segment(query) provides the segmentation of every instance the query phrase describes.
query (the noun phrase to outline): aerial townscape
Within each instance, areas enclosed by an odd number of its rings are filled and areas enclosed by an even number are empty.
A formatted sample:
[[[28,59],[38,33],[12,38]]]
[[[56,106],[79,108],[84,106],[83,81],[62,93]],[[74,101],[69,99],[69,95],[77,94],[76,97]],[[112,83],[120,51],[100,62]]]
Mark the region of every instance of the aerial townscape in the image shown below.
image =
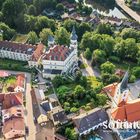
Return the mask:
[[[0,140],[140,140],[140,0],[0,0]]]

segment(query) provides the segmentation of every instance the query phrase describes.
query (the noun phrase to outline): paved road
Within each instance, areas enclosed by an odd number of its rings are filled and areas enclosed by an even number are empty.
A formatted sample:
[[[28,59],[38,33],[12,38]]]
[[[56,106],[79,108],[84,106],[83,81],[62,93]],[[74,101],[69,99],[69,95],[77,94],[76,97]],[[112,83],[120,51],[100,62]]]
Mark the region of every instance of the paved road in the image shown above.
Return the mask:
[[[87,59],[84,58],[83,54],[80,55],[82,61],[86,66],[86,68],[82,70],[83,75],[86,76],[95,76],[94,73],[94,72]]]
[[[124,0],[116,0],[116,2],[118,5],[120,7],[130,16],[135,20],[139,22],[140,24],[140,15],[139,15],[125,4]]]
[[[30,83],[31,79],[31,75],[27,73],[26,74],[27,78],[26,81],[27,79],[26,84],[26,107],[27,113],[26,120],[27,118],[26,122],[27,120],[27,125],[29,128],[29,134],[27,138],[27,140],[35,140],[36,139],[35,136],[37,132],[36,131],[36,127],[33,120],[34,120],[33,117],[33,113],[32,100],[30,92],[31,92],[31,84]]]
[[[96,70],[92,68],[91,63],[91,62],[84,58],[83,54],[81,54],[80,57],[82,61],[86,66],[86,68],[81,70],[84,77],[85,76],[94,76],[99,77],[100,75],[100,73]]]

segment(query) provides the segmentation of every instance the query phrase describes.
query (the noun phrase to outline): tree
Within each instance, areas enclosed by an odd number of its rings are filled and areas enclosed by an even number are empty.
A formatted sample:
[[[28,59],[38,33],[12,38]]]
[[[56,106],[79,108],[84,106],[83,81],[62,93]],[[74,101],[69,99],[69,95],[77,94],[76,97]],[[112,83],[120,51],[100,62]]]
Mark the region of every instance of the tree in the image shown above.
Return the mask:
[[[72,107],[70,110],[70,112],[75,113],[79,110],[75,107]]]
[[[2,32],[2,36],[3,40],[11,40],[12,38],[16,33],[17,32],[13,29],[9,28],[9,26],[4,23],[0,22],[0,29]]]
[[[5,2],[4,2],[2,7],[2,11],[4,18],[5,22],[12,27],[15,27],[17,24],[15,21],[18,17],[24,14],[25,4],[24,5],[24,0],[5,0]]]
[[[82,47],[80,48],[86,49],[87,47],[92,51],[100,48],[102,44],[102,39],[103,41],[102,37],[103,39],[102,35],[98,34],[97,34],[94,32],[87,32],[83,35],[80,46]]]
[[[133,83],[137,80],[136,79],[135,75],[131,75],[129,79],[130,84],[131,83]]]
[[[68,139],[71,140],[76,140],[77,139],[77,135],[74,129],[72,129],[68,127],[65,129],[65,134]]]
[[[80,71],[76,71],[75,81],[78,83],[79,82],[82,75],[82,72]]]
[[[134,67],[132,70],[132,76],[133,74],[136,78],[140,78],[140,67]]]
[[[116,66],[110,62],[108,61],[104,63],[101,65],[101,71],[102,73],[106,73],[113,74],[115,72]]]
[[[81,86],[86,87],[87,85],[87,78],[85,76],[81,76],[79,83]]]
[[[81,40],[82,37],[85,32],[90,32],[92,30],[92,26],[88,23],[84,22],[82,22],[79,27],[78,34],[78,38]]]
[[[56,87],[57,88],[63,84],[63,77],[58,75],[59,76],[55,76],[55,77],[52,81],[52,82],[55,88]]]
[[[59,2],[56,6],[56,10],[60,11],[60,12],[64,11],[64,5],[60,3]]]
[[[44,28],[40,33],[39,36],[43,44],[45,44],[47,47],[48,41],[48,36],[51,35],[53,36],[53,32],[48,28]]]
[[[36,32],[39,33],[42,29],[47,28],[51,28],[51,30],[54,30],[55,26],[55,21],[46,17],[47,16],[38,16],[36,20],[35,27]]]
[[[28,14],[30,15],[34,15],[35,17],[36,13],[37,15],[36,8],[34,5],[30,5],[28,9]]]
[[[112,39],[114,38],[108,35],[102,35],[102,39],[100,45],[100,49],[104,50],[106,52],[107,56],[113,55],[112,54],[114,49],[115,41],[116,40]]]
[[[92,59],[92,65],[94,66],[96,64],[100,64],[105,62],[106,60],[106,53],[102,50],[97,49],[93,52]]]
[[[0,12],[0,21],[3,21],[3,14],[4,13]]]
[[[67,28],[65,29],[69,32],[71,32],[73,27],[74,25],[76,29],[76,33],[78,31],[79,27],[79,23],[77,21],[70,19],[68,19],[64,21],[64,26],[63,24],[64,28]]]
[[[112,35],[113,33],[112,27],[108,24],[106,24],[102,23],[98,25],[97,28],[96,32],[100,34],[105,34]]]
[[[136,43],[135,39],[131,38],[129,38],[125,40],[122,40],[116,44],[114,48],[114,52],[115,52],[117,56],[124,60],[124,59],[128,59],[134,61],[138,60],[137,59],[138,49],[139,51],[138,45]]]
[[[96,97],[97,95],[98,105],[104,106],[106,103],[108,98],[107,97],[105,94],[97,94]]]
[[[138,31],[132,28],[124,28],[120,34],[123,39],[132,38],[136,39],[136,42],[140,42],[140,31]]]
[[[68,0],[69,3],[75,3],[75,0]]]
[[[64,108],[66,112],[69,112],[70,108],[70,103],[68,102],[64,102]]]
[[[84,55],[86,59],[90,60],[92,56],[92,54],[89,48],[88,47],[84,53]]]
[[[28,43],[32,44],[36,44],[38,41],[38,37],[36,33],[32,31],[28,33]]]
[[[70,39],[69,41],[70,35],[64,27],[60,27],[55,33],[56,42],[61,45],[69,45]]]
[[[82,85],[77,85],[74,90],[74,94],[76,98],[78,98],[82,99],[85,93],[85,91],[84,87],[80,86]]]

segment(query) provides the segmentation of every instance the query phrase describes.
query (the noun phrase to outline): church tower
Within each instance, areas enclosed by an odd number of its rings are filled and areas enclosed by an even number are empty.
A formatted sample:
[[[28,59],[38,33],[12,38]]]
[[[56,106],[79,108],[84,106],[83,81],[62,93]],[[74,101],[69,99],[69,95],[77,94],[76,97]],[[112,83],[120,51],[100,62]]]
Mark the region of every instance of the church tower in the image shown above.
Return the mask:
[[[53,36],[51,35],[49,35],[48,38],[48,47],[52,47],[55,43],[55,40]]]
[[[73,26],[72,32],[70,38],[70,47],[74,48],[75,49],[75,53],[77,56],[78,50],[77,51],[78,44],[77,40],[78,38],[78,37],[75,30],[75,26]]]
[[[119,83],[115,92],[114,99],[114,105],[116,106],[120,106],[126,103],[128,99],[130,93],[128,87],[129,72],[127,71],[124,76],[121,82],[122,83]]]

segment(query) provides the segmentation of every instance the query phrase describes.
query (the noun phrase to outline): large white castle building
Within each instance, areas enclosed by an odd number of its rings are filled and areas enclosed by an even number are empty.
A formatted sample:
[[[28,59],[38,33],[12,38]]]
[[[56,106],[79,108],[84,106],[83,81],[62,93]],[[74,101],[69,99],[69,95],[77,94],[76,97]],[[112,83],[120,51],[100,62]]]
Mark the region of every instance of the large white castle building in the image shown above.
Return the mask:
[[[78,67],[77,47],[77,37],[74,26],[73,28],[70,39],[70,46],[56,45],[55,42],[54,38],[51,36],[49,36],[48,40],[48,44],[49,50],[45,52],[45,53],[42,57],[43,73],[43,77],[46,78],[52,78],[58,74],[62,74],[69,73],[74,74],[75,71]]]
[[[74,75],[76,70],[78,69],[78,64],[77,45],[78,47],[77,41],[77,37],[76,32],[74,26],[70,37],[70,44],[69,46],[59,45],[55,43],[55,40],[53,36],[49,36],[48,39],[48,46],[47,50],[46,47],[41,43],[40,43],[36,45],[24,44],[8,41],[0,41],[0,57],[10,59],[22,61],[27,61],[30,68],[31,67],[37,67],[41,66],[43,67],[42,74],[44,78],[53,78],[57,75],[68,74]]]

